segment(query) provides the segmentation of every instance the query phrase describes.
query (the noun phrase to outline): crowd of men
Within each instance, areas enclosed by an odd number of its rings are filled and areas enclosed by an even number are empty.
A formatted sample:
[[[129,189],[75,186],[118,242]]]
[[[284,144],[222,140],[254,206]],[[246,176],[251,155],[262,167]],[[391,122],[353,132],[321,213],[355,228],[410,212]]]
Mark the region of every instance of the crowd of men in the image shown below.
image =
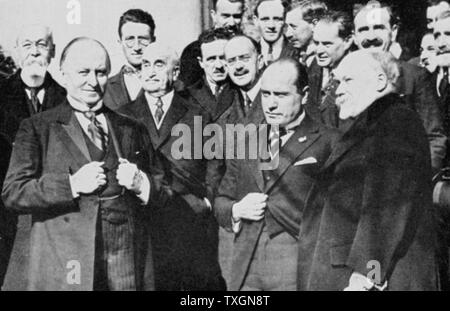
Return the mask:
[[[215,0],[211,14],[214,24],[179,54],[155,38],[155,21],[149,12],[132,8],[119,17],[118,34],[126,62],[115,76],[109,77],[111,66],[109,54],[100,41],[87,37],[76,37],[64,47],[59,61],[64,88],[46,70],[56,54],[51,29],[41,25],[24,26],[15,41],[20,70],[0,82],[0,117],[2,204],[0,208],[0,285],[2,290],[230,290],[234,291],[309,290],[449,290],[450,203],[450,109],[450,5],[448,1],[429,0],[426,16],[429,25],[421,43],[421,55],[410,60],[397,40],[400,19],[389,5],[372,0],[350,13],[330,10],[321,0],[289,1],[259,0],[252,18],[258,33],[255,37],[243,28],[245,0]],[[174,127],[181,124],[194,133],[199,125],[203,130],[200,157],[177,157],[180,137],[174,134]],[[229,137],[219,137],[212,149],[213,157],[206,156],[210,126],[225,134],[231,124],[242,131],[231,133],[234,143],[229,147]],[[194,134],[183,147],[197,153],[198,143]],[[250,140],[258,136],[257,156],[252,158]],[[243,156],[238,156],[240,146],[249,146]]]

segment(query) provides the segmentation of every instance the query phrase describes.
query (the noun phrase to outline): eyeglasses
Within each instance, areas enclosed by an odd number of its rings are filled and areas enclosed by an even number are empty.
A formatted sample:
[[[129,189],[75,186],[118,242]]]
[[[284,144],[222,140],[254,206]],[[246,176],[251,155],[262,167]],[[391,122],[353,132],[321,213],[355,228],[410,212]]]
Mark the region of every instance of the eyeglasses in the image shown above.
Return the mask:
[[[30,50],[34,45],[38,50],[43,51],[49,50],[50,46],[50,44],[46,41],[36,41],[38,42],[25,41],[20,45],[23,49],[28,50]]]
[[[128,37],[123,40],[125,44],[128,48],[131,48],[135,46],[137,40],[139,46],[146,47],[152,42],[150,38],[142,38]]]

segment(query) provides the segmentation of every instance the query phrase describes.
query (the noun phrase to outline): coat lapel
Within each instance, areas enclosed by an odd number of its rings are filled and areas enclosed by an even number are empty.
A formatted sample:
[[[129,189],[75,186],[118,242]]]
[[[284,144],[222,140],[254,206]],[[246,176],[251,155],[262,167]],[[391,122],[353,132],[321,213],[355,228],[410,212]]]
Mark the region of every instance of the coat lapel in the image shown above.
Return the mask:
[[[85,140],[83,136],[83,131],[71,107],[67,101],[61,106],[57,120],[58,125],[57,133],[61,141],[66,145],[67,149],[72,156],[75,161],[80,167],[87,163],[92,161]]]
[[[306,115],[300,126],[290,138],[287,142],[282,148],[279,155],[279,167],[275,170],[276,174],[276,177],[269,180],[266,184],[264,193],[270,192],[273,187],[279,180],[294,162],[300,156],[321,136],[318,129],[317,125]]]
[[[131,101],[128,94],[123,75],[121,70],[118,74],[110,79],[108,83],[108,87],[109,91],[114,95],[110,97],[115,101],[115,102],[118,106],[118,103],[127,103]]]

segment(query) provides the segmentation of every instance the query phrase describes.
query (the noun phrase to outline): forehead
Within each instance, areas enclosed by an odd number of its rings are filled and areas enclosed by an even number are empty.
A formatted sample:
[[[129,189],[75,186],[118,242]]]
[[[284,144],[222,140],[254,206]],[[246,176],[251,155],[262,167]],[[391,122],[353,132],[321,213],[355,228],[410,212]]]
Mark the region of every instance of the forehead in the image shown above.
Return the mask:
[[[18,38],[18,41],[21,42],[29,40],[30,41],[48,40],[49,39],[49,35],[48,30],[46,27],[42,26],[33,26],[31,27],[27,27],[22,30]]]
[[[203,56],[205,56],[205,54],[214,54],[219,55],[224,54],[224,49],[228,41],[220,39],[221,40],[217,40],[210,42],[201,44],[201,48]]]
[[[335,70],[334,73],[337,78],[340,79],[344,78],[363,79],[368,77],[375,73],[375,69],[367,64],[374,62],[369,57],[361,55],[351,55],[344,58]]]
[[[147,61],[148,62],[153,63],[157,61],[164,61],[165,63],[169,63],[168,62],[171,57],[171,52],[164,48],[154,47],[153,48],[151,44],[150,46],[146,48],[144,52],[142,57],[143,61]]]
[[[354,22],[355,23],[355,27],[358,28],[363,26],[384,25],[389,25],[390,21],[390,16],[388,11],[387,8],[375,8],[371,9],[364,9],[356,15]]]
[[[290,64],[284,64],[280,65],[274,65],[268,68],[264,73],[262,77],[261,83],[261,88],[265,90],[280,91],[287,91],[294,87],[295,87],[296,75],[297,74],[295,68]]]
[[[299,24],[302,22],[306,23],[303,19],[303,15],[301,9],[299,8],[293,10],[288,12],[286,16],[286,22],[288,23],[295,24]]]
[[[446,31],[450,31],[450,16],[449,18],[445,18],[440,20],[437,20],[434,26],[434,33],[438,32],[442,31],[440,32]]]
[[[237,55],[250,54],[256,54],[255,48],[254,47],[250,40],[246,38],[239,37],[231,40],[226,44],[225,49],[225,54],[227,58],[233,57]]]
[[[126,22],[122,27],[121,31],[123,35],[146,35],[150,34],[151,30],[150,26],[146,25],[148,24],[131,22]]]
[[[75,70],[85,68],[96,68],[98,69],[107,67],[107,57],[106,53],[102,48],[95,44],[87,43],[81,43],[72,47],[67,55],[65,63],[67,67]]]
[[[265,16],[283,16],[284,12],[284,8],[280,1],[274,0],[272,1],[265,1],[260,4],[258,8],[258,12],[259,18],[261,18]]]
[[[440,13],[450,8],[450,6],[447,2],[443,1],[438,4],[439,5],[432,6],[427,8],[427,17],[429,18],[433,18],[437,16]]]
[[[218,0],[217,4],[216,5],[216,12],[219,14],[231,14],[242,13],[243,11],[243,4],[240,2],[231,2],[227,0]]]
[[[334,41],[340,39],[338,32],[338,26],[336,23],[318,22],[314,29],[313,36],[314,40],[319,41]]]

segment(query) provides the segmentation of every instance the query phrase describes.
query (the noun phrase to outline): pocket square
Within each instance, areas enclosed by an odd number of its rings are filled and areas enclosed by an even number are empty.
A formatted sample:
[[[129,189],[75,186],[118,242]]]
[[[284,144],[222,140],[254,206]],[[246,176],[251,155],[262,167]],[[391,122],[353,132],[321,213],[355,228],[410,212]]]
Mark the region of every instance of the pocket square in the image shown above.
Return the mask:
[[[308,157],[310,158],[306,158],[298,161],[293,165],[296,166],[305,165],[309,164],[313,164],[317,163],[317,159],[313,157]]]

